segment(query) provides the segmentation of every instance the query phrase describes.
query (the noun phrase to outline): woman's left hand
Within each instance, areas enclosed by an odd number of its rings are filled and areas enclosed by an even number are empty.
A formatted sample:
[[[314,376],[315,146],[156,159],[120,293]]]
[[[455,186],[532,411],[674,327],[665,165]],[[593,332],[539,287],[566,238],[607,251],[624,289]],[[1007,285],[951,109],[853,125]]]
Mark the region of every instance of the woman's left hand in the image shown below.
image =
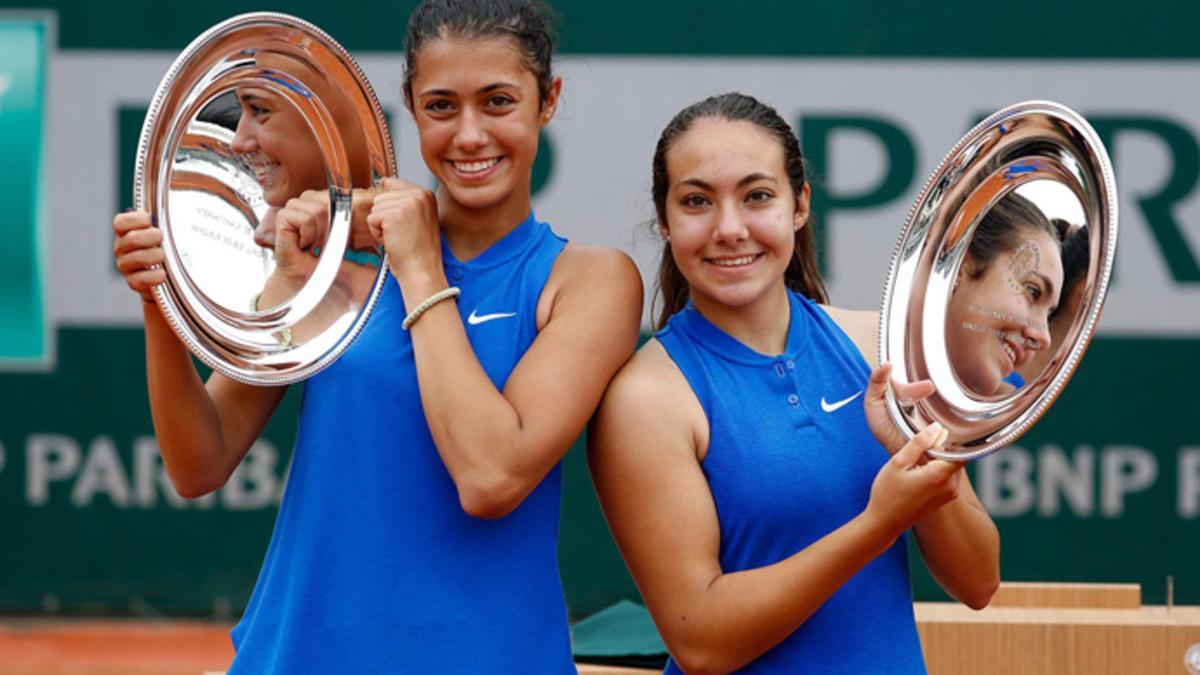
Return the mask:
[[[890,455],[894,455],[908,440],[896,426],[888,414],[886,397],[887,385],[892,373],[892,364],[884,363],[872,371],[864,399],[864,409],[868,424],[875,438],[887,451]],[[892,380],[892,386],[898,401],[907,404],[926,398],[935,391],[933,384],[927,380],[910,383],[900,383]]]
[[[432,191],[396,178],[387,178],[382,182],[367,222],[375,239],[383,244],[393,276],[402,282],[412,275],[435,276],[443,274],[437,203]]]

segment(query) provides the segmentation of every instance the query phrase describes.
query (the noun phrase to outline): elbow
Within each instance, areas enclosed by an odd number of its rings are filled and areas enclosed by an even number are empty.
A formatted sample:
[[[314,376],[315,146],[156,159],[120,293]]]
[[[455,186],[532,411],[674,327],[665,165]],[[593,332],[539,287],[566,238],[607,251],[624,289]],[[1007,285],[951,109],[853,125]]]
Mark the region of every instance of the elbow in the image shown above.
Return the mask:
[[[681,671],[690,675],[701,675],[730,673],[746,665],[751,659],[738,660],[738,656],[729,650],[729,645],[719,638],[696,625],[692,625],[694,618],[687,628],[681,625],[671,629],[663,630],[663,626],[659,626],[661,636],[668,649],[671,657]]]
[[[996,577],[987,580],[983,582],[978,583],[961,598],[961,602],[973,610],[979,611],[986,608],[990,603],[999,588],[999,578],[997,574]]]
[[[184,470],[177,466],[173,466],[171,462],[164,462],[167,474],[176,493],[184,499],[193,500],[209,495],[223,487],[230,474],[207,470]]]
[[[669,650],[672,658],[681,671],[690,675],[714,675],[728,673],[736,669],[737,665],[728,662],[722,655],[712,648],[697,644],[687,646],[673,647]]]
[[[497,473],[487,475],[479,475],[457,482],[457,487],[460,505],[465,513],[476,518],[493,520],[505,517],[517,508],[525,495],[525,491],[510,477]]]
[[[179,496],[185,499],[190,500],[198,499],[214,492],[221,487],[224,483],[200,477],[179,477],[172,475],[171,478],[172,485]]]

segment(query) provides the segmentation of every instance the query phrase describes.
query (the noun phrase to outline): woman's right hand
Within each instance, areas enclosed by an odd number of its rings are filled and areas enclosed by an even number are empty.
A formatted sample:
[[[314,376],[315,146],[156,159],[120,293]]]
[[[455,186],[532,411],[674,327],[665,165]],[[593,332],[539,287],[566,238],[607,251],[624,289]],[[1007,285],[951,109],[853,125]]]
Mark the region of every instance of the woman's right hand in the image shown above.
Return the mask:
[[[154,226],[149,213],[137,211],[119,213],[113,220],[115,237],[114,248],[114,258],[118,269],[124,277],[128,286],[142,297],[144,302],[154,304],[153,287],[164,282],[167,278],[162,266],[164,259],[161,230]]]
[[[897,536],[924,517],[957,497],[964,464],[925,457],[927,451],[942,444],[945,440],[943,427],[935,422],[919,433],[890,458],[879,471],[872,486],[867,511],[881,521]]]

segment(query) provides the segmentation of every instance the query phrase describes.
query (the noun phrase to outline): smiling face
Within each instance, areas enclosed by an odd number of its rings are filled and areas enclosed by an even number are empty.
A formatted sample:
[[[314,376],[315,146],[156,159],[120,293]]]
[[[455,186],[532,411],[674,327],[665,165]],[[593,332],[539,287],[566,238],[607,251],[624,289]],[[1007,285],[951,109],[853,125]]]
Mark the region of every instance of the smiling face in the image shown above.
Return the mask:
[[[462,38],[447,35],[425,43],[416,55],[417,65],[411,85],[411,104],[419,135],[423,159],[440,184],[439,199],[443,216],[452,219],[463,213],[490,214],[495,221],[522,220],[528,213],[532,166],[537,152],[538,134],[554,115],[561,83],[557,78],[544,101],[539,102],[538,83],[512,39],[502,37]]]
[[[1040,352],[1052,347],[1048,325],[1049,317],[1059,302],[1063,274],[1058,242],[1046,231],[1026,226],[1021,228],[1016,248],[1001,253],[986,266],[978,266],[968,253],[948,305],[946,334],[948,355],[957,377],[970,390],[983,395],[1001,394],[1012,388],[1003,379],[1030,362]]]
[[[689,286],[692,302],[703,311],[712,314],[744,310],[784,287],[783,275],[794,253],[795,232],[803,226],[808,214],[808,187],[798,197],[792,190],[784,166],[784,151],[777,139],[750,122],[709,118],[699,120],[673,143],[666,157],[668,187],[660,227],[669,238],[672,257]]]
[[[236,90],[242,111],[231,147],[253,171],[255,178],[263,189],[265,200],[270,206],[281,207],[290,199],[309,189],[323,189],[327,187],[325,164],[316,140],[300,112],[280,96],[268,90],[254,87],[243,87]]]

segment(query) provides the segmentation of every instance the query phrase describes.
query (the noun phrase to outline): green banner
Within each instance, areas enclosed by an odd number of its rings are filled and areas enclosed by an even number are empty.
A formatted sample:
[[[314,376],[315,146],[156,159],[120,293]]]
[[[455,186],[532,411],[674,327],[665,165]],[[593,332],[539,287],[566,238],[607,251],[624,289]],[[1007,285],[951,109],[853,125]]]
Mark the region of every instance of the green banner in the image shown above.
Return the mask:
[[[225,487],[207,498],[186,502],[173,493],[157,453],[145,395],[142,332],[130,329],[60,329],[60,364],[55,374],[0,374],[0,509],[5,521],[0,540],[0,612],[231,615],[244,607],[268,543],[294,439],[300,390],[294,386],[262,438]],[[1007,580],[1141,582],[1146,602],[1163,603],[1167,575],[1175,577],[1175,602],[1200,605],[1200,526],[1200,437],[1187,414],[1171,414],[1164,401],[1191,401],[1191,386],[1200,376],[1200,340],[1095,339],[1076,376],[1045,418],[1015,445],[970,466],[975,486],[998,523],[1002,538],[1002,575]],[[571,612],[578,618],[637,594],[602,519],[587,472],[582,442],[566,458],[559,560]],[[914,557],[914,588],[917,599],[945,598]],[[1170,368],[1147,368],[1148,353]]]
[[[44,19],[0,16],[0,180],[0,203],[5,204],[0,220],[0,237],[4,242],[0,252],[0,361],[8,365],[38,365],[48,359],[46,317],[43,302],[43,256],[44,208],[42,194],[43,152],[48,24]]]
[[[958,3],[732,3],[715,0],[597,3],[590,0],[550,0],[561,17],[561,70],[568,80],[562,112],[544,134],[533,186],[553,223],[573,240],[634,250],[653,213],[647,186],[653,139],[671,114],[698,97],[738,87],[772,102],[795,125],[808,158],[822,258],[838,304],[862,308],[876,303],[880,270],[915,193],[939,156],[982,115],[1017,99],[1061,96],[1089,118],[1113,155],[1121,192],[1121,260],[1100,331],[1074,379],[1044,419],[1014,446],[970,466],[975,487],[1001,530],[1004,580],[1141,582],[1146,602],[1164,602],[1167,576],[1174,577],[1175,602],[1200,605],[1200,435],[1190,417],[1200,366],[1200,124],[1198,4],[1164,0],[1041,3],[1030,21],[1018,9]],[[0,226],[0,518],[0,613],[233,616],[243,609],[267,547],[294,442],[300,387],[291,391],[259,442],[223,490],[188,502],[174,494],[158,456],[146,396],[140,305],[114,268],[109,223],[114,212],[130,204],[135,152],[145,108],[174,55],[207,27],[249,8],[235,0],[166,5],[139,0],[42,2],[43,16],[0,10]],[[588,477],[582,442],[565,459],[559,561],[571,611],[578,618],[637,593],[607,530]],[[361,58],[393,114],[402,175],[420,181],[422,168],[414,130],[398,96],[404,24],[416,0],[374,6],[369,21],[337,4],[300,0],[281,9],[319,24]],[[914,556],[914,593],[921,600],[945,598]],[[54,222],[44,207],[48,158],[54,157]],[[58,274],[47,291],[48,259]],[[44,245],[52,228],[56,250]]]

